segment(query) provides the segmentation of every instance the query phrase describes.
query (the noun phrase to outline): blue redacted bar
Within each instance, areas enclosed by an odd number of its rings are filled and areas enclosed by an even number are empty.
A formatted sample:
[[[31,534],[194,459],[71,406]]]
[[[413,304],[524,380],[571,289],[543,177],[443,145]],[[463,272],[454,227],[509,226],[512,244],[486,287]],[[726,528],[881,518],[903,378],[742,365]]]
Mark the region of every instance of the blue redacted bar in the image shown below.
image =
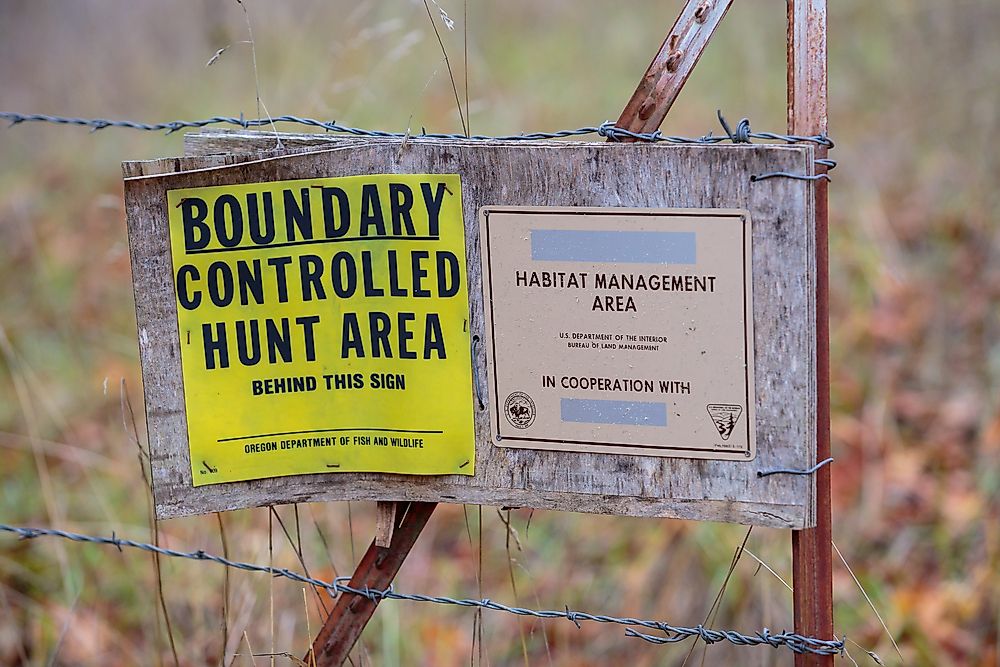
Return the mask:
[[[565,261],[695,265],[697,257],[695,232],[608,231],[533,229],[531,233],[531,245],[532,259],[538,261]]]
[[[608,400],[561,398],[561,421],[568,422],[666,427],[667,423],[666,403]]]

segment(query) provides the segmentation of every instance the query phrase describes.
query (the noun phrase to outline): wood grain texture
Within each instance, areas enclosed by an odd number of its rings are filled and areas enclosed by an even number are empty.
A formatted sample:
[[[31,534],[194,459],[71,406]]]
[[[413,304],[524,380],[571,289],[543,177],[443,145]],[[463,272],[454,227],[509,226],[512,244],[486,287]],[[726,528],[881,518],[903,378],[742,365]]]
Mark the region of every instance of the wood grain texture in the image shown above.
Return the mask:
[[[391,545],[392,538],[396,524],[398,509],[405,509],[407,503],[397,502],[384,502],[380,501],[376,503],[376,522],[374,542],[376,546],[383,548],[387,548]]]
[[[208,156],[124,164],[126,197],[157,516],[164,518],[279,503],[336,500],[438,501],[629,515],[724,521],[778,527],[805,527],[815,522],[813,477],[776,475],[758,479],[756,471],[779,467],[806,468],[815,462],[815,284],[812,183],[780,178],[751,183],[748,176],[773,170],[812,174],[812,146],[682,146],[612,143],[447,141],[411,138],[404,147],[399,140],[342,138],[319,135],[282,135],[286,153],[275,155],[273,135],[239,132],[202,132],[185,138],[188,151]],[[379,474],[319,474],[195,487],[191,483],[167,223],[166,191],[170,189],[368,173],[461,173],[463,183],[472,331],[483,336],[483,310],[477,211],[483,205],[600,206],[703,208],[747,208],[752,216],[758,455],[753,462],[702,461],[604,454],[583,454],[498,448],[491,445],[488,412],[477,411],[476,475],[426,477]],[[487,381],[482,345],[476,363],[477,382]]]

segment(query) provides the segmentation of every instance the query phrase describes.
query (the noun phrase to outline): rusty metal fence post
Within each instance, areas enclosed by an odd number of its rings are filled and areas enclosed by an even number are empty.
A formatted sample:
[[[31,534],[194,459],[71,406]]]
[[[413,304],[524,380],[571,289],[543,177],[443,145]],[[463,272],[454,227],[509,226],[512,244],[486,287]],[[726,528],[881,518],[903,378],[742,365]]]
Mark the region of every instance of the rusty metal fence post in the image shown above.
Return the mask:
[[[787,26],[788,70],[788,129],[790,134],[826,134],[828,129],[827,106],[827,0],[788,0]],[[826,465],[816,473],[816,528],[792,532],[795,632],[811,636],[833,638],[831,467]],[[815,181],[816,294],[817,462],[830,457],[829,237],[828,228],[828,183],[824,180]],[[795,659],[796,667],[833,666],[833,657],[799,653]],[[826,158],[826,147],[817,147],[817,158]]]

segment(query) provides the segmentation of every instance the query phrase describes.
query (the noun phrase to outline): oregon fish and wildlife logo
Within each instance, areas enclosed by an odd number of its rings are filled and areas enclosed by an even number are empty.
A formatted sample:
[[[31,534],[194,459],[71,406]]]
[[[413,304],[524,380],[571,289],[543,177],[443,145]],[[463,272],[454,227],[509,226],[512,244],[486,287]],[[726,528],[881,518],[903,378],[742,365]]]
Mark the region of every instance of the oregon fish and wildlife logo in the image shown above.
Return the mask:
[[[504,404],[504,414],[508,422],[517,429],[525,429],[531,426],[535,419],[536,413],[536,407],[531,397],[525,393],[517,391],[510,394],[507,398]]]

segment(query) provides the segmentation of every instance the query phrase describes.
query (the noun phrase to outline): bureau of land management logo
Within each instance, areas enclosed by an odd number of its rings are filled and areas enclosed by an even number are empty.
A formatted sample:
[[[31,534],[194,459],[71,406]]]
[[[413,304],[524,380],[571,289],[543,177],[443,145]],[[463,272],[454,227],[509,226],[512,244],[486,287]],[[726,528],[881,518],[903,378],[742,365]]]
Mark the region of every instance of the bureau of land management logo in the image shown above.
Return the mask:
[[[707,410],[717,430],[724,441],[728,440],[741,416],[742,412],[742,406],[733,404],[708,404]]]
[[[536,412],[536,408],[532,399],[525,393],[518,391],[510,394],[507,398],[504,404],[504,414],[508,422],[517,429],[525,429],[531,426],[535,418]]]

